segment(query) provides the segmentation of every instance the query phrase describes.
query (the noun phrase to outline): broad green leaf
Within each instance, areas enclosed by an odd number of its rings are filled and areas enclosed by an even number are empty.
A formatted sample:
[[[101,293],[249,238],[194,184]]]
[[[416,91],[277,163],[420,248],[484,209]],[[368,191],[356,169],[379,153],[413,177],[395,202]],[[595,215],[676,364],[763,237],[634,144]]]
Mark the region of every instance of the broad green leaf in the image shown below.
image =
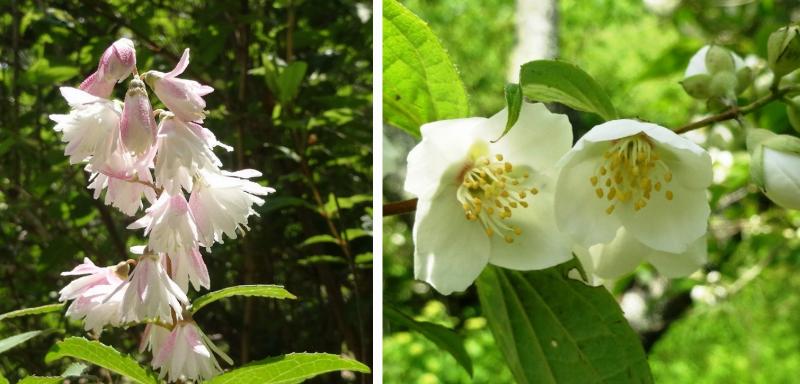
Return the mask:
[[[520,72],[520,85],[524,96],[531,100],[545,102],[558,102],[577,110],[594,113],[606,120],[612,120],[617,118],[617,114],[608,96],[592,77],[577,66],[565,62],[548,60],[537,60],[522,65]]]
[[[64,305],[63,303],[55,303],[57,304],[52,304],[29,308],[21,309],[5,313],[0,316],[0,321],[9,318],[31,315],[41,314],[53,312],[58,311],[62,309]]]
[[[324,373],[346,370],[369,373],[369,367],[357,361],[330,354],[320,353],[294,353],[254,362],[216,377],[209,381],[208,384],[236,384],[240,383],[255,384],[288,384],[299,383],[305,380]]]
[[[55,384],[62,383],[65,377],[51,377],[33,376],[29,376],[20,380],[17,384]]]
[[[416,137],[420,136],[420,126],[431,121],[466,117],[468,113],[467,95],[457,72],[446,52],[427,24],[395,0],[383,0],[383,90],[384,118],[387,123],[402,129]]]
[[[206,294],[198,298],[193,301],[191,310],[193,314],[203,307],[215,301],[232,296],[250,296],[280,299],[296,299],[296,296],[285,290],[282,286],[274,285],[241,285],[226,288]]]
[[[521,272],[492,267],[486,268],[478,280],[478,291],[483,313],[487,319],[496,341],[516,381],[521,384],[558,383],[652,383],[652,378],[643,348],[636,333],[631,329],[617,303],[604,287],[589,287],[582,282],[565,277],[566,269],[560,266],[540,271]]]
[[[38,330],[36,331],[31,331],[12,336],[4,339],[0,340],[0,354],[18,345],[23,343],[40,334],[45,331]]]
[[[298,93],[301,84],[305,76],[307,68],[307,63],[300,61],[295,61],[282,69],[277,79],[279,90],[279,99],[284,105],[295,98]]]
[[[456,332],[441,325],[429,322],[418,321],[404,314],[393,307],[388,305],[384,305],[384,317],[391,323],[395,323],[417,332],[433,342],[441,349],[450,354],[467,372],[471,377],[473,374],[472,361],[464,346],[463,339]]]
[[[507,134],[516,122],[518,120],[523,100],[522,91],[520,85],[511,83],[512,84],[507,84],[504,90],[507,108],[508,108],[508,113],[506,125],[503,132],[500,137],[494,141],[498,141]]]
[[[156,384],[157,380],[153,374],[141,366],[131,357],[127,355],[123,355],[112,347],[103,344],[97,341],[92,341],[79,337],[71,337],[59,342],[52,347],[45,357],[45,362],[49,364],[54,361],[66,357],[73,357],[107,369],[130,379],[135,383],[146,384]]]
[[[1,372],[0,375],[0,384],[9,384],[9,383],[8,379],[5,378]]]

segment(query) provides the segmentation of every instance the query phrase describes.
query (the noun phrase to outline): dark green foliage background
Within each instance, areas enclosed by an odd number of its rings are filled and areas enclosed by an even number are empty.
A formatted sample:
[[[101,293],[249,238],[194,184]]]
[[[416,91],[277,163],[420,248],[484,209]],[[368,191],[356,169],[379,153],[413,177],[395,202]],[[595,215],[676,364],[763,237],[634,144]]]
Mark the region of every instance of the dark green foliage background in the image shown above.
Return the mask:
[[[709,195],[712,212],[709,228],[709,263],[701,272],[689,278],[668,280],[660,277],[647,265],[617,282],[612,291],[616,298],[642,298],[645,312],[633,324],[648,352],[648,358],[656,383],[779,383],[795,381],[800,367],[800,338],[798,293],[800,260],[799,215],[771,204],[748,180],[749,161],[741,128],[732,121],[713,128],[693,133],[693,139],[704,136],[719,173]],[[705,43],[722,44],[744,57],[755,54],[758,76],[764,75],[767,35],[791,20],[797,22],[800,2],[793,0],[751,1],[685,0],[671,13],[656,13],[641,0],[558,0],[558,57],[584,69],[608,92],[621,117],[636,117],[671,127],[682,125],[706,112],[705,105],[686,96],[679,83],[690,57]],[[384,230],[384,302],[417,319],[439,323],[460,333],[474,366],[474,378],[470,378],[453,358],[420,335],[388,322],[384,324],[384,366],[386,383],[428,383],[513,382],[488,328],[474,285],[463,294],[441,296],[424,283],[413,280],[413,246],[411,236],[412,214],[386,218]],[[516,1],[402,0],[403,4],[429,24],[457,66],[469,95],[470,116],[491,116],[503,107],[508,60],[515,41]],[[410,198],[402,189],[406,154],[417,140],[390,126],[384,136],[384,190],[386,202]],[[791,134],[784,105],[773,103],[743,119],[746,125]],[[573,124],[576,139],[598,122],[597,116],[564,109]],[[755,98],[752,88],[742,96],[744,103]]]
[[[238,364],[295,351],[345,353],[371,366],[371,188],[372,160],[371,137],[372,27],[369,2],[352,0],[216,1],[0,1],[0,282],[0,312],[56,302],[58,290],[69,281],[58,275],[88,257],[99,265],[111,265],[128,258],[127,247],[143,243],[141,232],[124,229],[133,220],[92,198],[82,166],[68,164],[59,135],[55,134],[47,114],[68,112],[68,106],[58,92],[58,86],[76,86],[94,70],[104,49],[118,37],[129,37],[136,43],[139,72],[154,68],[165,72],[173,68],[185,47],[191,48],[191,62],[184,76],[213,86],[216,91],[205,98],[211,113],[205,124],[223,142],[234,146],[235,152],[217,151],[227,169],[255,168],[265,175],[257,181],[278,189],[249,221],[251,229],[245,237],[214,246],[211,253],[203,251],[212,279],[212,289],[247,283],[281,284],[300,298],[296,301],[232,298],[208,305],[194,319]],[[54,329],[0,356],[0,371],[12,381],[27,374],[59,375],[64,366],[45,366],[43,357],[54,341],[65,336],[85,334],[80,323],[65,320],[60,314],[53,314],[0,321],[0,339],[29,330]],[[309,69],[295,99],[282,105],[266,85],[264,75],[247,74],[266,62],[305,61]],[[101,340],[125,352],[134,353],[142,327],[104,332]],[[301,246],[306,239],[320,235],[324,241]],[[116,87],[115,97],[124,98],[125,83]],[[328,374],[325,381],[337,382],[350,379]],[[88,373],[105,376],[94,368]]]

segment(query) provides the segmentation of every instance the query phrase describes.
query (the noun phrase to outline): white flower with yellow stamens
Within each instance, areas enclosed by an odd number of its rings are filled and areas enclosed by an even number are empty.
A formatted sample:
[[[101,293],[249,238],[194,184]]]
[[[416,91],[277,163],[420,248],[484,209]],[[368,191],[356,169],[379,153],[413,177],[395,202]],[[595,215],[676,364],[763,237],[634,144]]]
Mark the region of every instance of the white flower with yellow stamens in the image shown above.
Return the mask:
[[[552,208],[553,178],[551,173],[559,158],[568,151],[572,140],[571,126],[566,116],[551,113],[541,104],[523,104],[519,118],[509,134],[495,143],[490,142],[501,136],[507,119],[507,109],[490,118],[473,118],[439,121],[421,126],[422,140],[409,154],[405,189],[418,197],[413,234],[415,245],[415,277],[429,283],[442,294],[465,290],[475,279],[488,263],[517,270],[544,269],[571,259],[568,241],[556,229]]]
[[[570,236],[579,245],[587,248],[597,244],[610,243],[616,236],[621,226],[637,241],[652,250],[678,254],[684,253],[695,241],[706,233],[708,216],[710,212],[706,192],[712,180],[712,169],[710,157],[704,149],[664,127],[634,120],[615,120],[597,126],[590,130],[559,163],[561,169],[556,187],[555,212],[559,228]]]

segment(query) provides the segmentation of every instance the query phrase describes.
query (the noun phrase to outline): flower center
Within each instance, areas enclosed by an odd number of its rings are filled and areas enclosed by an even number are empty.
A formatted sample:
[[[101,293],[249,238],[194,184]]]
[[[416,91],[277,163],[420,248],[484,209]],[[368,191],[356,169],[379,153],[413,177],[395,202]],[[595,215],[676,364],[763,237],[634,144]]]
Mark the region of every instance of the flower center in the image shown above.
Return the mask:
[[[509,243],[514,242],[514,237],[522,234],[521,228],[508,223],[507,219],[512,218],[512,210],[518,208],[527,208],[529,203],[524,200],[530,195],[536,195],[539,191],[535,188],[527,188],[522,185],[529,176],[528,172],[515,172],[513,166],[510,162],[504,161],[502,154],[498,154],[493,157],[487,156],[480,156],[462,172],[462,181],[457,191],[457,199],[462,204],[467,220],[472,221],[479,221],[485,229],[486,234],[491,237],[496,233]]]
[[[653,193],[660,193],[663,188],[665,198],[670,202],[674,196],[672,191],[666,188],[672,179],[672,172],[654,149],[652,142],[638,135],[616,141],[604,154],[604,161],[590,178],[590,184],[594,187],[597,198],[601,199],[606,198],[610,203],[606,210],[609,215],[614,211],[617,203],[625,204],[633,201],[634,210],[638,211],[647,206]]]

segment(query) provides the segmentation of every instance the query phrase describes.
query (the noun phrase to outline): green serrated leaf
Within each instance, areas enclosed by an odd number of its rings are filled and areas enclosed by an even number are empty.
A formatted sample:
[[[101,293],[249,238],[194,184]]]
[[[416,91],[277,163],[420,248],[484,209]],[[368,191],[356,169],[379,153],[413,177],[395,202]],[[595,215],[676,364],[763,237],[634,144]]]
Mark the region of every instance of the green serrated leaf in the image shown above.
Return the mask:
[[[64,305],[63,303],[55,303],[57,304],[52,304],[29,308],[21,309],[5,313],[0,316],[0,321],[10,318],[32,315],[48,313],[58,311],[62,309]]]
[[[438,324],[426,322],[417,321],[389,305],[384,305],[384,317],[391,323],[395,323],[417,332],[434,343],[441,349],[450,354],[467,372],[471,377],[473,374],[472,361],[464,346],[463,339],[454,331]]]
[[[271,358],[248,364],[216,377],[209,381],[208,384],[232,384],[236,383],[259,384],[289,384],[298,383],[324,373],[346,370],[367,373],[371,372],[369,367],[355,360],[343,358],[337,355],[318,353],[295,353]]]
[[[507,134],[517,121],[520,113],[523,100],[522,90],[519,84],[512,84],[514,83],[505,85],[505,97],[508,110],[508,115],[505,129],[499,138],[495,139],[495,142],[498,141]]]
[[[522,384],[547,383],[652,383],[653,379],[641,344],[637,335],[630,327],[616,301],[605,288],[588,286],[579,281],[567,278],[559,266],[545,270],[521,272],[492,267],[486,268],[477,281],[478,291],[483,313],[486,317],[496,341],[516,381]]]
[[[404,130],[415,137],[420,137],[420,126],[433,121],[465,117],[468,113],[467,95],[458,73],[440,42],[425,22],[395,0],[383,0],[383,90],[384,118],[387,123]]]
[[[157,381],[153,373],[140,366],[132,357],[122,354],[112,347],[103,344],[97,341],[92,341],[79,337],[70,337],[55,344],[45,357],[45,362],[49,364],[54,361],[66,357],[73,357],[107,369],[130,379],[134,382],[142,384],[157,384]]]
[[[524,96],[531,100],[546,102],[558,102],[577,110],[594,113],[606,120],[612,120],[617,118],[617,114],[608,96],[594,79],[588,74],[577,66],[565,62],[549,60],[537,60],[522,65],[520,72],[520,85]]]
[[[20,380],[17,384],[55,384],[62,383],[64,379],[63,377],[55,377],[29,376]]]
[[[276,285],[240,285],[222,289],[214,292],[209,293],[198,298],[193,301],[191,310],[193,314],[203,307],[215,301],[232,296],[250,296],[280,299],[296,299],[296,296],[285,290],[282,286]]]
[[[4,353],[4,352],[37,336],[43,332],[45,332],[41,330],[31,331],[12,336],[4,339],[0,340],[0,354]]]

